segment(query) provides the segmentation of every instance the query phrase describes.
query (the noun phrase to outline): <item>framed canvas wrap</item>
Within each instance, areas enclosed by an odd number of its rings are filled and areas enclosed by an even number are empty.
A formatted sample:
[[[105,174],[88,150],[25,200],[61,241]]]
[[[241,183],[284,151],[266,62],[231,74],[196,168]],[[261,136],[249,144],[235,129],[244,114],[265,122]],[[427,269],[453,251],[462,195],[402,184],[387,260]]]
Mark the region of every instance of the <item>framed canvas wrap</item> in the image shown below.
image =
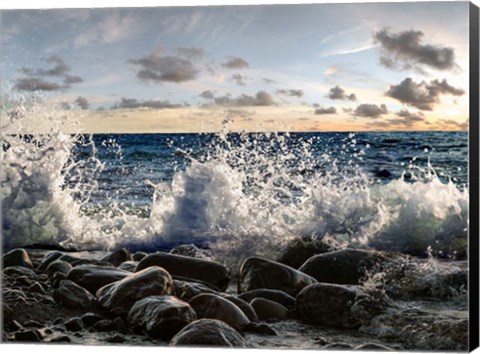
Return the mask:
[[[152,347],[159,346],[384,351],[470,351],[478,347],[479,323],[479,10],[475,4],[464,1],[429,2],[280,4],[32,9],[1,9],[0,194],[1,198],[2,346],[16,348],[23,343],[61,344]]]

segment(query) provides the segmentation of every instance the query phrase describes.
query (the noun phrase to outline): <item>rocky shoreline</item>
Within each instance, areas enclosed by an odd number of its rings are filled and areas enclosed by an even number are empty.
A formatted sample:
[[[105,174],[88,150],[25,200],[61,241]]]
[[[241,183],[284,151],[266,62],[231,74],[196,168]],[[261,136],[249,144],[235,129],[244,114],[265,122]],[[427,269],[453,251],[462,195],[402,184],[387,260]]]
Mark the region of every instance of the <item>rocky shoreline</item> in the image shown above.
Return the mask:
[[[43,249],[15,249],[3,254],[2,296],[3,300],[3,320],[2,341],[12,343],[60,343],[110,345],[213,346],[255,348],[273,348],[359,350],[468,350],[468,319],[466,291],[468,270],[465,262],[430,263],[404,255],[354,249],[301,251],[275,261],[257,257],[246,258],[237,270],[233,270],[214,260],[210,253],[193,245],[181,245],[166,252],[144,253],[120,249],[110,253],[51,251]]]

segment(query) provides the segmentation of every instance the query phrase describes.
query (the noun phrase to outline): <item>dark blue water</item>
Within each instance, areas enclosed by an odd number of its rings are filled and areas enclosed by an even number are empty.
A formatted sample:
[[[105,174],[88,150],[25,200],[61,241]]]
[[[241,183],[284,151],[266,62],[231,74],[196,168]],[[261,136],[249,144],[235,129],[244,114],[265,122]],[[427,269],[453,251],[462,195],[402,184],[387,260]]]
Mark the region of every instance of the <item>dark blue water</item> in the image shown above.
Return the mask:
[[[101,134],[93,136],[99,159],[106,165],[98,177],[98,190],[92,196],[91,203],[100,203],[117,199],[128,205],[149,206],[154,190],[146,181],[150,181],[155,184],[162,182],[171,182],[173,176],[177,171],[186,169],[193,159],[201,162],[212,157],[212,149],[230,149],[258,150],[273,159],[276,154],[292,153],[295,157],[284,162],[292,173],[306,175],[321,172],[327,154],[346,175],[353,170],[360,169],[374,183],[387,183],[392,180],[400,178],[414,182],[421,171],[427,169],[429,161],[438,177],[445,183],[450,179],[462,190],[468,183],[468,132],[369,132],[365,133],[311,133],[227,135],[228,145],[215,134]],[[84,158],[92,153],[90,147],[83,147],[75,152],[75,158]],[[306,159],[305,146],[308,150],[308,168],[296,169],[300,162]],[[284,138],[286,149],[281,150],[280,143]],[[229,162],[233,167],[237,162],[230,158]]]

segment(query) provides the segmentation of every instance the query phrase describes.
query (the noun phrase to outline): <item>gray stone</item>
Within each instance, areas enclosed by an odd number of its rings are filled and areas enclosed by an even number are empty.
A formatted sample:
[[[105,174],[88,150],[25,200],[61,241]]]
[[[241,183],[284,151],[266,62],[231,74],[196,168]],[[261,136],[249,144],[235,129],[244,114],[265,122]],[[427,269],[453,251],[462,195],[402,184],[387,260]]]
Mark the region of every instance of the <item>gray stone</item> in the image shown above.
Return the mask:
[[[173,281],[169,273],[164,268],[152,266],[137,273],[134,273],[123,279],[115,283],[104,286],[97,291],[98,302],[100,306],[117,315],[126,315],[135,302],[149,296],[156,295],[170,295],[174,293]]]
[[[100,288],[123,279],[133,273],[111,267],[92,265],[81,265],[74,268],[68,273],[67,278],[88,290],[94,295]]]
[[[142,252],[137,252],[132,255],[133,262],[134,261],[139,262],[148,255],[146,254],[148,253]]]
[[[251,322],[258,322],[258,317],[255,311],[251,305],[247,302],[244,300],[233,295],[224,295],[223,297],[238,306]]]
[[[381,313],[390,305],[389,300],[383,293],[375,291],[369,291],[359,286],[322,283],[317,283],[307,287],[300,292],[297,297],[297,315],[306,322],[316,324],[334,327],[345,328],[356,328],[363,324],[367,323],[373,317]]]
[[[105,319],[106,320],[101,320],[95,323],[90,329],[90,331],[103,332],[109,332],[114,331],[117,329],[115,324],[111,320]]]
[[[262,258],[254,257],[250,257],[241,264],[238,285],[238,293],[242,293],[246,291],[263,288],[281,290],[292,296],[296,296],[303,288],[317,282],[314,278],[310,276],[283,264]]]
[[[46,294],[46,290],[44,288],[40,283],[36,282],[34,284],[29,287],[28,292],[34,293],[41,294],[45,295]]]
[[[197,258],[202,259],[210,259],[211,257],[211,252],[199,248],[193,244],[185,244],[183,245],[179,245],[172,249],[169,253],[172,254],[180,255]]]
[[[130,310],[127,321],[130,328],[137,332],[145,332],[151,337],[165,340],[169,340],[184,327],[189,323],[197,319],[196,313],[188,303],[170,295],[162,296],[150,296],[136,302]]]
[[[224,322],[233,328],[239,331],[244,326],[250,322],[248,318],[239,307],[232,302],[214,294],[200,294],[190,300],[190,304],[199,318],[205,318],[216,319]]]
[[[35,273],[32,269],[27,268],[23,266],[12,266],[4,268],[3,272],[5,275],[18,277],[23,276],[24,276],[30,279],[37,279],[37,277]]]
[[[38,265],[37,270],[40,272],[45,272],[49,264],[63,256],[63,253],[58,251],[51,251],[45,255],[40,264]]]
[[[131,272],[135,272],[136,268],[138,264],[138,262],[132,261],[126,261],[122,263],[116,268],[123,270]]]
[[[284,292],[279,290],[269,289],[255,289],[238,295],[238,298],[242,299],[249,303],[256,298],[263,298],[269,300],[274,301],[282,305],[288,309],[291,310],[295,309],[296,305],[296,298],[293,297]]]
[[[63,324],[68,331],[76,332],[82,330],[83,328],[83,323],[80,317],[75,317],[68,320]]]
[[[81,316],[81,317],[83,324],[83,326],[87,328],[92,326],[97,322],[103,319],[102,317],[96,314],[92,313],[87,313]]]
[[[72,265],[69,263],[64,261],[58,260],[56,260],[52,262],[47,266],[46,272],[49,278],[51,278],[54,273],[58,272],[62,273],[66,275],[72,270]]]
[[[160,266],[167,270],[174,278],[182,280],[189,279],[206,283],[211,284],[221,291],[225,291],[228,286],[230,279],[228,269],[223,265],[216,262],[178,255],[161,252],[156,252],[158,253],[151,254],[141,260],[137,267],[136,272],[151,266]]]
[[[190,346],[211,346],[234,347],[247,347],[246,343],[242,336],[234,329],[222,321],[211,319],[201,319],[191,323],[185,327],[178,333],[174,336],[170,342],[170,346],[179,346],[183,345]]]
[[[66,307],[69,308],[87,311],[96,308],[96,300],[94,296],[89,292],[85,289],[77,284],[69,280],[62,280],[58,288],[54,292],[54,296],[57,301]]]
[[[122,263],[127,261],[131,261],[133,260],[131,255],[129,251],[124,248],[123,248],[113,252],[101,259],[101,261],[108,262],[112,264],[113,266],[117,267]]]
[[[299,268],[299,270],[313,277],[319,282],[341,284],[350,284],[355,285],[360,284],[362,279],[365,277],[367,272],[372,270],[376,267],[379,267],[381,263],[388,259],[379,252],[356,249],[343,249],[335,251],[317,255],[310,258]]]
[[[216,294],[217,292],[207,286],[200,283],[183,281],[174,279],[175,294],[180,300],[188,301],[195,296],[204,293],[211,293]]]
[[[39,331],[35,329],[31,330],[22,330],[15,332],[15,340],[21,342],[36,342],[41,341],[42,337]]]
[[[289,310],[280,304],[276,302],[262,298],[254,298],[250,304],[253,308],[258,317],[262,321],[282,321],[286,320],[290,317],[289,314]]]
[[[2,258],[3,268],[4,269],[8,267],[21,266],[26,268],[33,269],[33,265],[30,258],[28,254],[25,250],[21,248],[17,248],[10,251],[4,254]]]

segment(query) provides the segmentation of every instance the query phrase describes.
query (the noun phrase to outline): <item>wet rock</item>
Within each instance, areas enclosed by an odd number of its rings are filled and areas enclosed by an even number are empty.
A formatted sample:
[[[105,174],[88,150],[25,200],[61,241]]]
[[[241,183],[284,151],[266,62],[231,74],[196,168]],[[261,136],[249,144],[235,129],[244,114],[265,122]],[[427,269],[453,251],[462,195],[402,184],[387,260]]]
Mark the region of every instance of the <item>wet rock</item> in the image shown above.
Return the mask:
[[[294,296],[306,286],[318,282],[308,275],[303,273],[283,264],[262,258],[252,257],[241,263],[238,285],[238,293],[242,293],[246,291],[263,288],[281,290],[292,296]]]
[[[135,302],[149,296],[156,295],[170,295],[174,293],[173,281],[169,273],[164,268],[152,266],[137,273],[134,273],[123,279],[115,283],[104,286],[97,291],[98,303],[104,308],[117,315],[126,315]]]
[[[361,280],[365,277],[367,272],[379,267],[381,263],[388,259],[380,253],[373,251],[369,251],[357,249],[344,249],[314,256],[307,260],[299,269],[301,271],[313,277],[319,282],[341,284],[351,284],[353,285],[360,284]]]
[[[4,268],[3,272],[5,275],[18,277],[23,276],[24,276],[30,279],[36,279],[37,277],[35,272],[31,269],[27,268],[23,266],[12,266]]]
[[[44,326],[42,324],[38,322],[33,320],[29,320],[23,324],[23,327],[28,328],[40,328]]]
[[[353,348],[353,346],[347,343],[339,342],[334,342],[336,343],[331,343],[324,346],[322,349],[333,350],[337,349],[342,350],[352,350]]]
[[[23,342],[36,342],[41,341],[42,337],[39,331],[35,329],[31,330],[22,330],[15,332],[15,333],[14,337],[16,341]]]
[[[191,323],[185,327],[178,333],[174,336],[170,342],[170,346],[179,346],[183,345],[198,346],[211,346],[234,347],[246,347],[246,343],[242,336],[234,329],[222,321],[211,319],[201,319]]]
[[[184,327],[189,323],[197,319],[196,313],[188,303],[169,295],[162,296],[150,296],[136,302],[130,310],[127,321],[130,328],[137,332],[141,332],[145,331],[150,337],[165,340],[169,340]]]
[[[45,255],[40,264],[38,265],[37,270],[40,272],[45,272],[49,264],[63,256],[63,253],[58,251],[51,251]]]
[[[242,328],[242,332],[255,333],[255,334],[264,335],[270,335],[274,336],[278,335],[276,331],[272,328],[266,324],[262,323],[257,323],[251,322]]]
[[[4,254],[2,258],[3,269],[10,267],[20,266],[26,268],[33,269],[33,265],[30,258],[28,254],[25,250],[21,248],[17,248],[10,251]]]
[[[49,342],[54,343],[70,343],[72,341],[70,337],[67,335],[59,335],[50,339]]]
[[[253,308],[249,303],[244,300],[232,295],[225,295],[223,297],[238,306],[251,322],[258,322],[258,317]]]
[[[100,260],[102,261],[111,263],[114,267],[118,267],[121,263],[128,261],[132,261],[133,260],[131,255],[129,251],[124,248],[122,248],[111,253],[105,257]]]
[[[217,292],[203,284],[194,282],[190,282],[179,280],[174,280],[175,294],[180,300],[188,301],[195,296],[204,293],[211,293],[215,294]]]
[[[238,298],[250,303],[253,299],[258,298],[263,298],[269,300],[274,301],[282,305],[288,309],[291,310],[295,309],[296,305],[296,299],[284,292],[279,290],[269,289],[256,289],[254,290],[248,291],[238,295]]]
[[[74,267],[76,267],[82,265],[90,265],[107,266],[111,266],[111,263],[92,259],[88,259],[72,256],[68,254],[64,254],[58,259],[69,263]]]
[[[248,318],[238,306],[231,302],[215,294],[200,294],[190,300],[190,304],[199,318],[207,318],[220,320],[237,330],[241,330],[241,328],[250,322]]]
[[[26,296],[24,292],[18,289],[5,289],[3,293],[3,300],[9,300],[12,302],[26,302]]]
[[[13,315],[14,313],[11,307],[4,303],[3,304],[3,311],[2,315],[4,324],[10,324],[10,323],[13,319]]]
[[[36,282],[34,284],[29,287],[28,292],[40,294],[44,295],[46,294],[46,290],[44,288],[40,283]]]
[[[374,291],[368,292],[362,287],[323,283],[318,283],[307,287],[300,292],[297,297],[297,313],[298,317],[309,323],[342,328],[356,328],[365,323],[389,307],[389,300],[383,293]]]
[[[90,329],[90,331],[103,332],[109,332],[114,331],[117,329],[115,324],[111,320],[105,319],[106,320],[101,320],[95,323]]]
[[[81,265],[72,269],[67,275],[67,279],[71,280],[89,291],[94,295],[100,288],[123,279],[132,274],[133,273],[111,267],[92,265]]]
[[[310,258],[315,255],[329,252],[333,250],[331,245],[329,245],[320,239],[309,237],[305,237],[303,238],[296,238],[288,244],[286,249],[277,261],[284,264],[297,269]]]
[[[141,260],[136,269],[137,272],[151,266],[157,266],[162,267],[168,271],[174,278],[182,280],[189,279],[211,284],[222,291],[225,291],[230,280],[228,269],[223,265],[216,262],[178,255],[175,255],[162,252],[156,252],[158,253],[151,254]]]
[[[373,343],[367,343],[355,347],[353,350],[364,351],[393,351],[393,349],[381,344]]]
[[[138,262],[132,261],[126,261],[122,263],[116,268],[123,270],[131,272],[135,272],[136,268],[138,264]]]
[[[118,334],[116,334],[111,337],[109,337],[105,340],[109,343],[118,343],[118,344],[126,342],[126,338],[122,335]]]
[[[88,328],[92,326],[97,322],[103,319],[103,317],[93,313],[87,313],[81,316],[84,328]]]
[[[132,260],[138,262],[139,262],[148,255],[146,254],[148,253],[142,252],[137,252],[132,255]]]
[[[262,321],[281,321],[289,319],[289,310],[280,304],[273,301],[261,298],[256,298],[250,303],[258,317]]]
[[[96,300],[94,296],[84,288],[69,280],[64,280],[60,282],[59,288],[54,291],[54,296],[56,300],[67,308],[76,309],[87,311],[96,308]]]
[[[83,323],[80,317],[75,317],[68,320],[63,324],[68,331],[76,332],[82,330],[83,328]]]
[[[50,279],[51,288],[56,289],[60,286],[61,281],[66,280],[67,278],[66,274],[60,272],[56,272],[54,273],[53,273]]]
[[[202,259],[209,259],[211,258],[211,254],[208,250],[204,250],[199,248],[193,244],[185,244],[183,245],[179,245],[172,249],[169,253],[172,254],[185,256],[197,258]]]
[[[69,263],[64,261],[59,260],[55,260],[49,264],[46,270],[46,272],[49,278],[51,278],[52,277],[54,273],[59,272],[66,275],[71,271],[72,267],[73,266]]]
[[[116,330],[124,334],[128,333],[127,332],[127,327],[125,322],[121,317],[117,317],[112,321],[115,328]]]

